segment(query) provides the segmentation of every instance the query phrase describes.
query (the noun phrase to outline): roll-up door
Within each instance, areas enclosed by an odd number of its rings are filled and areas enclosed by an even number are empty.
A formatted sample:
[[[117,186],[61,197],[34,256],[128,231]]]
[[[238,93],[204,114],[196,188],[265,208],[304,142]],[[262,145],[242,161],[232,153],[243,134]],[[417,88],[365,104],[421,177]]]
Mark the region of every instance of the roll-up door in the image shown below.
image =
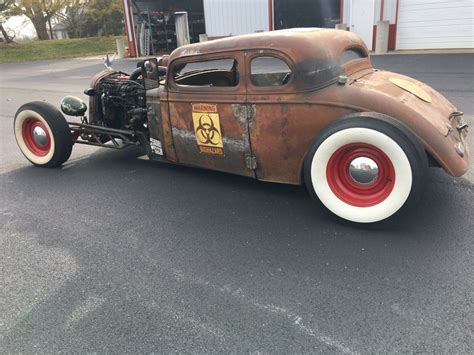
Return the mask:
[[[474,48],[474,0],[400,0],[399,5],[399,10],[396,46],[397,49],[432,49],[465,48]]]

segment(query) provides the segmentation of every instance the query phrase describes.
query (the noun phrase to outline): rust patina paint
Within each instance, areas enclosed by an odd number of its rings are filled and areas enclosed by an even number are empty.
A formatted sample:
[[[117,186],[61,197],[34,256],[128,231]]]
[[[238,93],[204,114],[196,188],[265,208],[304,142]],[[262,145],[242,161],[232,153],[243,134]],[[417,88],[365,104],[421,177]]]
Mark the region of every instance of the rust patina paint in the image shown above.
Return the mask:
[[[161,129],[163,145],[168,160],[183,164],[224,171],[257,178],[261,180],[294,184],[301,184],[303,162],[310,144],[324,127],[336,120],[355,112],[374,112],[386,115],[403,123],[420,139],[425,149],[449,173],[456,176],[462,175],[468,169],[468,153],[462,159],[455,151],[454,146],[461,138],[455,127],[449,134],[449,115],[457,109],[447,99],[430,87],[413,79],[394,73],[379,71],[373,68],[369,57],[356,59],[341,66],[340,60],[342,53],[349,48],[367,53],[367,47],[357,35],[346,31],[328,30],[306,30],[302,31],[278,31],[233,37],[190,45],[179,48],[162,61],[162,65],[169,65],[168,78],[162,90],[148,93],[148,97],[158,94],[161,105],[155,104],[161,115],[157,115],[158,125]],[[180,63],[215,59],[232,58],[237,60],[240,79],[237,87],[184,87],[174,84],[172,77],[173,66]],[[217,105],[224,145],[224,155],[201,154],[196,143],[191,104]],[[292,70],[292,78],[286,85],[271,87],[255,87],[250,84],[250,61],[254,56],[276,56],[286,61]],[[413,89],[419,88],[430,96],[432,102],[426,102],[390,81],[407,81]],[[245,163],[247,156],[255,156],[257,163],[256,171],[249,169]],[[347,76],[347,84],[337,84],[340,75]],[[94,106],[91,100],[91,114]]]

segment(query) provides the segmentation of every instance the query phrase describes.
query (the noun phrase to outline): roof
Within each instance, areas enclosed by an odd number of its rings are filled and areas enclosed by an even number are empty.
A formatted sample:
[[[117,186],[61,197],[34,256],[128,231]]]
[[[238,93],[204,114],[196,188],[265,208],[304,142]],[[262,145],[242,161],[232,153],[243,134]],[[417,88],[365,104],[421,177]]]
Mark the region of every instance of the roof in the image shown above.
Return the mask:
[[[296,29],[281,30],[242,35],[182,46],[173,51],[169,58],[169,63],[180,57],[187,56],[192,56],[231,51],[242,50],[267,49],[281,51],[295,62],[295,79],[300,89],[308,89],[327,85],[340,75],[344,73],[340,65],[340,56],[345,49],[357,47],[367,52],[367,48],[361,38],[354,33],[342,30],[314,28],[294,28]]]
[[[187,45],[178,48],[171,53],[169,60],[171,61],[176,58],[182,56],[217,52],[233,50],[270,49],[280,50],[288,54],[292,53],[300,55],[320,53],[320,55],[328,51],[333,52],[337,52],[340,47],[346,48],[349,44],[359,45],[367,49],[362,40],[354,33],[342,30],[315,28],[294,28],[290,29],[255,33],[235,36]],[[340,55],[340,52],[334,55]]]

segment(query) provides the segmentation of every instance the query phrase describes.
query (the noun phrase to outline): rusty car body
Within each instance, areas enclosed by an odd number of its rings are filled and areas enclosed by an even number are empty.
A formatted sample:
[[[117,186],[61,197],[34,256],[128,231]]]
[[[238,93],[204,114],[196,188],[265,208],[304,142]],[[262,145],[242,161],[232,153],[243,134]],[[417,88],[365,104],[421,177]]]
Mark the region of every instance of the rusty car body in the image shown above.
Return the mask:
[[[15,128],[17,141],[25,156],[36,165],[58,166],[68,159],[72,144],[89,144],[121,148],[131,145],[142,145],[151,159],[233,173],[265,181],[290,184],[306,184],[313,195],[336,216],[349,221],[363,223],[379,222],[393,216],[406,205],[413,203],[419,194],[428,164],[441,167],[452,176],[460,176],[468,170],[468,154],[465,142],[467,128],[461,112],[442,95],[427,85],[406,76],[373,68],[366,44],[356,35],[346,31],[323,29],[295,29],[239,36],[184,46],[177,49],[168,56],[141,62],[136,71],[130,75],[108,68],[94,77],[90,89],[85,91],[90,97],[88,118],[84,116],[81,123],[71,122],[51,126],[49,115],[59,122],[59,111],[38,103],[27,104],[18,110]],[[65,114],[83,116],[84,108],[72,110],[67,101],[61,106]],[[51,155],[52,144],[55,149],[62,145],[63,154]],[[50,155],[51,160],[35,159],[35,151],[42,157]],[[73,100],[72,105],[81,106]]]

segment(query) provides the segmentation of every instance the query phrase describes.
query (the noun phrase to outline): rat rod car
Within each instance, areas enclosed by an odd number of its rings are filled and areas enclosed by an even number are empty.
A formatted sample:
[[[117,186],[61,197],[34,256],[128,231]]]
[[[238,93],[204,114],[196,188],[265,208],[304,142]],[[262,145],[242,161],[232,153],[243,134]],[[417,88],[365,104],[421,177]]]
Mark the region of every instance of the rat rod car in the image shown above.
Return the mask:
[[[423,187],[427,166],[439,166],[452,176],[460,176],[468,170],[468,154],[465,142],[467,127],[462,114],[447,99],[430,87],[409,77],[373,68],[366,46],[358,36],[347,31],[324,29],[295,29],[239,36],[180,47],[168,56],[141,61],[131,75],[108,68],[95,76],[90,87],[84,92],[90,97],[88,118],[85,103],[75,97],[66,97],[61,104],[62,113],[72,116],[81,116],[81,123],[66,120],[60,111],[45,102],[28,102],[17,111],[14,123],[14,132],[22,154],[36,166],[58,167],[68,159],[74,144],[87,144],[120,149],[132,145],[143,145],[150,159],[233,173],[265,181],[292,184],[305,184],[309,190],[331,212],[344,220],[361,223],[375,223],[391,217],[416,201]]]

